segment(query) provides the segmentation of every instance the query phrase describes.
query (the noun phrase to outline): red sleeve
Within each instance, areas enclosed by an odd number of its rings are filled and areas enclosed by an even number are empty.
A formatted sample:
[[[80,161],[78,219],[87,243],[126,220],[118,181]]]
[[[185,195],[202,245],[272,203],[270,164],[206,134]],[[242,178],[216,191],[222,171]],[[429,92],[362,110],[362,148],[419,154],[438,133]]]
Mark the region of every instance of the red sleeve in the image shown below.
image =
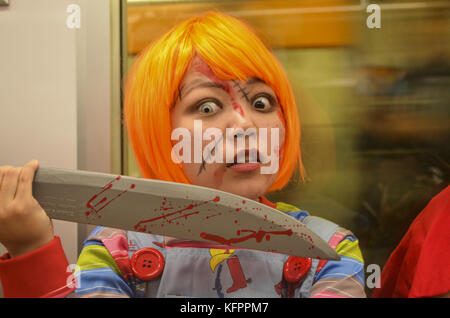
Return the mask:
[[[5,297],[14,298],[55,297],[64,297],[75,289],[75,283],[71,280],[73,276],[72,272],[68,271],[68,262],[59,237],[55,236],[53,240],[36,250],[20,256],[12,258],[7,253],[0,257],[0,278],[3,288]]]
[[[440,213],[436,217],[434,221],[427,229],[427,234],[422,246],[417,262],[416,270],[409,295],[407,297],[431,297],[448,293],[450,290],[450,235],[449,231],[450,225],[450,193],[448,188],[446,197],[441,199],[436,207],[440,209]]]
[[[434,197],[422,212],[416,218],[399,244],[391,255],[384,268],[381,277],[381,288],[373,290],[372,297],[429,297],[444,294],[450,290],[450,237],[449,233],[450,219],[450,185]]]

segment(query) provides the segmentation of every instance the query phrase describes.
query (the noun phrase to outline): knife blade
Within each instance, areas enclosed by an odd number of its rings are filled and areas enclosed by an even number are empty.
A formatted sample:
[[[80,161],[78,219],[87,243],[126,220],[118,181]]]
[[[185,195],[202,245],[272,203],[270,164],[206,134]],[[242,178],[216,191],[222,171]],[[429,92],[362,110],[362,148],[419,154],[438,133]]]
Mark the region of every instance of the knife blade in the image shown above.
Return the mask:
[[[214,189],[194,185],[94,172],[44,167],[37,169],[33,183],[33,195],[51,219],[64,220],[84,224],[90,224],[161,235],[189,240],[212,243],[240,248],[252,249],[298,256],[332,260],[340,259],[336,252],[327,243],[300,221],[268,206],[247,198]]]

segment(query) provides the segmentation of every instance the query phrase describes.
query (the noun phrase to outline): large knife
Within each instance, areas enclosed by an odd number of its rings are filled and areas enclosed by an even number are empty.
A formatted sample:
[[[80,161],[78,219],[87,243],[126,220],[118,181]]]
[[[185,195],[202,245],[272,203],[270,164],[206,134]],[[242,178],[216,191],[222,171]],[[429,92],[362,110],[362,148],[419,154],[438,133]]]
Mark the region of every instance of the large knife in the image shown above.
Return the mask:
[[[178,183],[85,171],[40,167],[36,173],[33,185],[33,196],[52,219],[65,220],[85,224],[91,224],[139,232],[156,234],[188,240],[213,243],[219,245],[260,250],[297,256],[333,260],[338,260],[339,256],[329,245],[300,221],[266,205],[243,197],[205,187]]]

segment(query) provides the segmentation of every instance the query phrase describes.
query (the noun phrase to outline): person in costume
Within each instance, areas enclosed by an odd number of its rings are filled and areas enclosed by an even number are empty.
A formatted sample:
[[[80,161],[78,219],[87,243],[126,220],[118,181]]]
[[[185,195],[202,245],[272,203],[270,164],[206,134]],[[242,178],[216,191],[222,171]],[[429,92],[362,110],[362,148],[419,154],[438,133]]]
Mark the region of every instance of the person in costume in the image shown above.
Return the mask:
[[[37,244],[30,244],[30,240],[20,240],[26,233],[10,234],[0,220],[0,240],[10,251],[0,259],[0,275],[6,296],[57,297],[287,297],[364,297],[364,265],[357,239],[352,232],[324,219],[312,216],[306,211],[283,202],[272,203],[264,195],[271,191],[282,189],[296,172],[302,180],[305,174],[300,153],[300,125],[293,93],[285,73],[279,62],[245,22],[221,13],[209,12],[201,16],[191,18],[181,23],[152,43],[140,54],[129,75],[126,88],[124,113],[130,141],[143,178],[148,178],[199,185],[233,193],[271,206],[301,221],[325,240],[341,257],[340,262],[301,258],[294,259],[306,270],[297,280],[289,276],[289,255],[226,247],[151,234],[98,227],[87,238],[77,264],[78,268],[74,275],[67,272],[67,263],[58,238],[53,236],[50,222],[43,211],[31,197],[31,180],[38,163],[32,161],[23,168],[0,167],[2,181],[0,193],[9,193],[8,198],[0,202],[0,209],[7,210],[8,203],[15,200],[10,194],[17,190],[16,198],[28,201],[27,205],[17,204],[14,210],[43,225],[34,232]],[[259,158],[263,149],[257,148],[258,161],[250,161],[251,153],[247,147],[244,153],[246,162],[209,161],[204,159],[196,162],[177,160],[186,155],[187,149],[173,153],[178,140],[172,138],[175,129],[182,128],[192,132],[200,120],[204,129],[213,128],[222,133],[223,139],[238,137],[239,133],[231,136],[226,134],[226,128],[266,130],[268,145],[278,165],[271,173],[261,173],[262,169],[274,163]],[[156,252],[148,259],[164,264],[161,271],[150,277],[134,269],[130,261],[150,249]],[[227,156],[227,143],[223,142],[210,149],[210,154]],[[13,217],[7,217],[5,212],[0,218],[14,224]],[[272,131],[277,131],[277,138],[272,138]]]

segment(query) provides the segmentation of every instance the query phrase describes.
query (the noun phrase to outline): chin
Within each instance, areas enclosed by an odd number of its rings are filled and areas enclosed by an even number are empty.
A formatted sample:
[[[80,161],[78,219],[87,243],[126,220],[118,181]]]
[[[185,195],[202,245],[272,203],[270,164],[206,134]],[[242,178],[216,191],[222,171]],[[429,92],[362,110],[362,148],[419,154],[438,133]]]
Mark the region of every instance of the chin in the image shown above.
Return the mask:
[[[233,182],[229,182],[222,190],[230,193],[245,197],[250,199],[257,200],[260,196],[264,195],[272,183],[273,182],[268,182],[267,178],[261,177],[253,178],[233,180]]]

